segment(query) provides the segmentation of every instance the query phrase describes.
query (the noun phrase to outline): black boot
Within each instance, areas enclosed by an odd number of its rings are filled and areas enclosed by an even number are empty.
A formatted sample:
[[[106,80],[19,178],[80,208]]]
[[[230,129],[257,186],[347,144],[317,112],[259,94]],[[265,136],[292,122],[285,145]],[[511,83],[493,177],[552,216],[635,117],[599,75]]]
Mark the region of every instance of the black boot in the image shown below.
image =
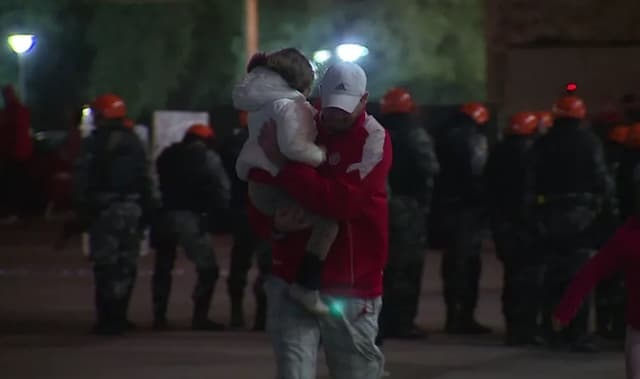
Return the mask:
[[[245,326],[245,319],[244,315],[243,302],[242,298],[231,298],[231,320],[230,324],[231,328],[238,329],[243,329]]]
[[[491,333],[491,329],[482,325],[476,321],[472,311],[458,308],[454,306],[447,309],[447,317],[445,329],[445,332],[449,334],[472,335],[487,334]]]
[[[253,330],[259,332],[266,331],[266,323],[267,301],[266,296],[263,292],[262,294],[256,294],[256,301],[255,318]]]
[[[97,318],[96,323],[92,330],[92,334],[103,335],[120,335],[123,331],[122,327],[118,321],[119,310],[116,295],[113,289],[114,284],[117,280],[117,268],[110,265],[98,265],[94,267],[96,300],[96,308]]]
[[[208,319],[208,315],[215,284],[218,274],[217,269],[212,269],[208,270],[198,270],[198,281],[194,290],[193,296],[194,306],[192,321],[192,330],[211,331],[218,331],[223,330],[226,328],[221,324],[216,323]]]
[[[307,290],[319,290],[321,286],[323,268],[324,262],[315,255],[310,253],[306,252],[299,268],[296,283],[299,284]]]
[[[456,329],[456,327],[455,323],[457,318],[456,313],[455,307],[451,305],[447,305],[446,308],[445,330],[445,333],[450,334],[454,334]]]
[[[172,282],[172,270],[174,266],[176,251],[174,246],[166,247],[161,245],[156,252],[154,272],[152,279],[152,291],[153,313],[154,320],[153,323],[153,330],[162,331],[171,329],[167,319],[167,314],[169,298]]]
[[[483,334],[488,334],[492,333],[491,329],[477,322],[473,316],[468,316],[462,318],[460,323],[456,327],[456,334],[478,335]]]
[[[137,268],[135,266],[127,267],[126,271],[122,271],[122,281],[126,282],[126,287],[123,296],[118,300],[117,305],[118,319],[122,326],[125,331],[132,331],[137,329],[137,325],[136,325],[128,319],[128,310],[134,287],[137,275]]]
[[[106,296],[105,291],[107,290],[106,285],[109,285],[105,281],[105,277],[104,268],[96,266],[94,268],[94,272],[95,292],[94,290],[96,313],[96,322],[93,327],[93,333],[98,335],[98,331],[104,329],[108,323],[108,306],[105,298]]]

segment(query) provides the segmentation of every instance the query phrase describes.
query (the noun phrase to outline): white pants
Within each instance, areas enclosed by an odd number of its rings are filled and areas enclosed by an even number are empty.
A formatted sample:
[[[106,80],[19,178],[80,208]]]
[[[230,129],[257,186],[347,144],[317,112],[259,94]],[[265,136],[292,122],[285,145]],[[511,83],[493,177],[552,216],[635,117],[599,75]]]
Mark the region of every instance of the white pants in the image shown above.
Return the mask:
[[[276,359],[277,379],[316,379],[316,360],[321,338],[331,379],[379,379],[383,376],[384,356],[374,342],[378,332],[378,318],[382,303],[381,298],[370,299],[322,297],[327,304],[342,303],[344,307],[340,315],[334,315],[319,318],[309,313],[288,298],[288,284],[280,278],[270,277],[265,284],[268,308],[267,315],[267,331],[270,336]]]
[[[627,327],[626,344],[626,365],[627,379],[640,379],[640,331],[639,331],[629,326]]]

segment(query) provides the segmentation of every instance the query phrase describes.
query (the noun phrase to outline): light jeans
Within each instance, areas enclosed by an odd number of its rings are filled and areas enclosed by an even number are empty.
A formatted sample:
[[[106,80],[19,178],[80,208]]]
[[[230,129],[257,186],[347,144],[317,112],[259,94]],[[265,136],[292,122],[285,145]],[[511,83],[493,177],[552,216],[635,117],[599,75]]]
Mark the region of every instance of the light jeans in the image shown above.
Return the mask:
[[[375,339],[378,332],[378,318],[382,304],[381,298],[372,299],[323,297],[326,303],[332,305],[340,304],[343,308],[341,314],[318,317],[309,313],[288,297],[288,284],[281,279],[273,276],[264,283],[268,302],[267,321],[267,331],[271,339],[276,359],[277,379],[314,379],[316,375],[316,365],[319,346],[321,340],[332,379],[379,379],[383,376],[384,358],[382,353],[375,344]]]
[[[627,379],[640,379],[640,331],[639,331],[629,326],[627,327],[626,342],[626,365]]]

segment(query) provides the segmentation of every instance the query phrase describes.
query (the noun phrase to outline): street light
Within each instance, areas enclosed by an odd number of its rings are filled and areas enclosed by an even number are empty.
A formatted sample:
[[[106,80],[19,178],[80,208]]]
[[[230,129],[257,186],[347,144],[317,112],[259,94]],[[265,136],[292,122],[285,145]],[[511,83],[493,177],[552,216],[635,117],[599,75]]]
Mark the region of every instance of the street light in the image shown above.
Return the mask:
[[[319,50],[314,53],[313,58],[314,62],[318,64],[323,64],[327,62],[327,61],[331,59],[332,55],[331,51],[324,49],[326,50]]]
[[[369,49],[362,45],[356,44],[347,43],[349,44],[341,44],[336,48],[336,52],[339,58],[344,61],[349,62],[354,62],[369,54]]]
[[[30,51],[35,44],[35,36],[31,34],[17,34],[8,36],[8,43],[12,50],[17,54],[18,60],[18,82],[19,92],[24,102],[26,102],[26,90],[24,68],[24,55]]]
[[[26,53],[34,46],[35,42],[35,36],[30,34],[15,34],[17,35],[12,35],[8,37],[8,42],[13,51],[18,55]]]

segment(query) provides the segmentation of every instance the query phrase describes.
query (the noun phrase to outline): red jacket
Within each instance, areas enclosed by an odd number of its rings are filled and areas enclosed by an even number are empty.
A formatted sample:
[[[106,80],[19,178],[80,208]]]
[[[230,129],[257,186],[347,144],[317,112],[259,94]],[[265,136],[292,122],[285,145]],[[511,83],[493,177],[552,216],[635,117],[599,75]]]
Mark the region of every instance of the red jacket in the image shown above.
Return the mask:
[[[6,106],[3,112],[3,125],[0,127],[1,131],[0,141],[1,139],[0,154],[12,160],[19,161],[26,161],[32,156],[33,150],[33,143],[30,133],[30,114],[28,109],[20,103],[14,103]]]
[[[340,226],[339,233],[326,260],[323,273],[323,292],[332,295],[371,298],[381,296],[383,269],[387,262],[388,242],[388,217],[386,181],[391,164],[391,143],[387,132],[374,118],[364,113],[350,130],[344,133],[332,134],[322,127],[318,128],[317,144],[327,147],[327,162],[315,169],[302,163],[288,162],[275,178],[266,172],[255,169],[250,172],[250,179],[278,186],[286,191],[305,208],[318,214],[338,221]],[[294,281],[310,232],[305,232],[291,233],[282,239],[272,242],[273,273],[289,282]],[[254,208],[250,207],[252,222],[258,233],[267,238],[271,232],[271,220],[259,214]]]
[[[631,216],[624,225],[618,229],[612,239],[601,249],[599,253],[589,260],[575,277],[566,292],[561,302],[556,309],[555,317],[564,325],[568,324],[578,311],[584,299],[601,280],[613,274],[617,271],[623,271],[625,280],[626,293],[627,323],[636,330],[640,330],[640,279],[640,219]]]

